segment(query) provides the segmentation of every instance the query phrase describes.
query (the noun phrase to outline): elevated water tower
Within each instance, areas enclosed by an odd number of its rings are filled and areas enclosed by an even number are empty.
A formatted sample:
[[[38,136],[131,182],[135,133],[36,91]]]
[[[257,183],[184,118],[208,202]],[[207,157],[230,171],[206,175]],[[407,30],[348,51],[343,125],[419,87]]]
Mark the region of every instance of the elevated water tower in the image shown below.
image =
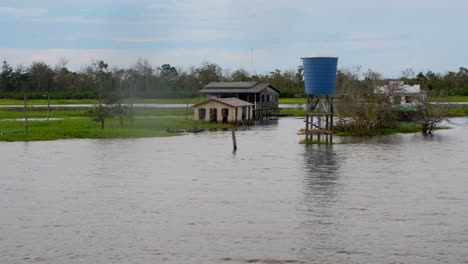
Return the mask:
[[[305,92],[307,97],[306,114],[306,127],[305,129],[306,139],[312,139],[316,136],[317,141],[325,140],[327,142],[332,142],[333,120],[333,100],[335,92],[335,86],[338,57],[322,56],[301,57],[303,64],[303,71],[305,86]]]

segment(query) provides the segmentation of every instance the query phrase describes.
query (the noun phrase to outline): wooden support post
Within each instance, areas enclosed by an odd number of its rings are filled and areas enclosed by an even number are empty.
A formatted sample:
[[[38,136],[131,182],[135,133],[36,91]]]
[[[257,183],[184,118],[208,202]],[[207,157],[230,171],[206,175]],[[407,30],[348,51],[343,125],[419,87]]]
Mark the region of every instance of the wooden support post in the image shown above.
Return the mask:
[[[233,146],[233,150],[236,151],[237,149],[237,145],[235,132],[236,128],[234,128],[236,127],[232,128],[232,136]]]
[[[317,142],[324,141],[328,143],[332,141],[333,121],[333,96],[327,95],[307,95],[306,116],[306,127],[305,129],[306,139],[316,140]]]

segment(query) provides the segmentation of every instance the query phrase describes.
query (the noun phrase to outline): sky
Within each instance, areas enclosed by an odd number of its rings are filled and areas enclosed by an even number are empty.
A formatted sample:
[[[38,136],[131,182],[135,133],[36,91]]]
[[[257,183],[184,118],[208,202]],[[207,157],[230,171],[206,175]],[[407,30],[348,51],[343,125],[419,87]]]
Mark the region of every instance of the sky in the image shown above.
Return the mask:
[[[95,60],[103,60],[112,66],[126,68],[134,65],[138,58],[145,58],[155,67],[167,63],[180,68],[199,67],[204,61],[219,64],[227,72],[242,68],[251,73],[263,74],[278,69],[283,71],[297,68],[301,63],[301,57],[319,54],[339,57],[338,68],[360,67],[380,72],[387,77],[399,77],[403,70],[410,68],[417,72],[430,70],[437,72],[458,71],[459,67],[468,67],[468,1],[463,0],[251,0],[77,0],[0,0],[0,58],[11,64],[28,66],[35,61],[45,62],[53,66],[62,58],[67,59],[69,68],[77,71]]]

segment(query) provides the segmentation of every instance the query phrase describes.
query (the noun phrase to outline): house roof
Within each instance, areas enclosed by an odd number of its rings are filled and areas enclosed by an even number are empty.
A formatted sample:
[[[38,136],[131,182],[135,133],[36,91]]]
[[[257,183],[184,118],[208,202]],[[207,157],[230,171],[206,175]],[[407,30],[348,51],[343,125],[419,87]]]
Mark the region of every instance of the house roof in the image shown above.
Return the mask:
[[[232,107],[239,107],[248,106],[252,106],[254,105],[250,103],[243,100],[237,99],[239,98],[211,98],[200,103],[194,105],[191,107],[196,107],[213,101]]]
[[[208,84],[199,92],[207,94],[218,93],[257,93],[266,88],[269,87],[279,93],[279,90],[269,84],[265,83],[257,82],[212,82]]]

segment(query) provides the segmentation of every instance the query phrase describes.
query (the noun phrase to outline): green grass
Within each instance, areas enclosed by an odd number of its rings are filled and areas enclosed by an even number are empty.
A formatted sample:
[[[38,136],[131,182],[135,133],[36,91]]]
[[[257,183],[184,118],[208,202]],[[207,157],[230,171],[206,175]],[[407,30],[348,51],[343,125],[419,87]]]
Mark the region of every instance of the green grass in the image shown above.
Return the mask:
[[[306,98],[279,98],[279,100],[278,100],[280,104],[306,104]]]
[[[56,118],[79,117],[87,117],[87,110],[81,110],[61,109],[53,108],[49,114],[49,118]],[[24,114],[23,109],[9,108],[10,109],[0,108],[0,119],[9,119],[24,118]],[[47,110],[40,108],[28,108],[28,118],[47,118]]]
[[[188,118],[193,118],[193,110],[189,108],[187,113],[186,108],[170,108],[166,109],[158,108],[135,108],[134,110],[135,116],[184,116],[188,114]],[[53,108],[49,114],[49,117],[54,118],[81,117],[88,117],[88,110],[86,109]],[[0,108],[0,119],[9,119],[24,118],[24,113],[22,108]],[[34,107],[35,108],[28,108],[28,118],[43,118],[47,117],[47,109]]]
[[[311,145],[330,145],[335,144],[329,141],[328,142],[323,140],[320,141],[315,139],[304,139],[299,142],[300,144]]]
[[[390,135],[400,133],[414,133],[421,132],[421,128],[419,125],[415,124],[403,124],[398,126],[390,128],[383,128],[377,129],[374,131],[369,135],[367,136],[375,136]],[[334,135],[339,136],[355,136],[353,133],[349,132],[344,132],[338,131],[334,133]]]
[[[15,121],[0,121],[0,131],[4,132],[4,135],[0,136],[0,141],[37,141],[41,140],[74,139],[95,139],[118,138],[160,137],[173,136],[178,134],[168,132],[168,130],[188,130],[195,127],[207,129],[227,128],[229,125],[222,124],[199,123],[189,119],[187,120],[183,117],[161,117],[157,118],[136,118],[132,126],[127,122],[121,128],[117,119],[110,119],[106,120],[105,128],[101,129],[99,123],[93,122],[90,118],[70,119],[51,121],[41,121],[29,122],[29,134],[22,132],[16,132],[24,130],[24,123]]]
[[[446,96],[448,97],[444,97],[438,100],[438,101],[451,102],[468,102],[468,96]]]
[[[0,132],[4,133],[0,137],[0,141],[26,141],[49,140],[79,138],[77,139],[86,138],[92,139],[103,138],[123,138],[156,137],[173,136],[179,134],[167,132],[170,130],[188,130],[195,127],[206,129],[218,129],[231,127],[230,125],[222,124],[214,124],[202,122],[196,122],[192,120],[193,112],[190,108],[186,119],[185,117],[186,109],[135,109],[135,120],[133,125],[130,125],[128,118],[125,119],[124,126],[121,128],[117,118],[112,118],[106,119],[105,128],[101,129],[100,124],[91,120],[87,114],[87,110],[80,109],[72,110],[64,108],[59,110],[54,108],[50,115],[51,118],[66,118],[62,120],[38,121],[32,121],[28,122],[29,130],[29,135],[24,134],[24,122],[18,121],[0,121]],[[22,109],[0,109],[0,119],[12,119],[24,117]],[[42,108],[33,108],[28,111],[28,118],[44,118],[47,114],[46,110]]]
[[[451,105],[447,107],[447,117],[459,117],[468,116],[468,106],[462,105]]]
[[[279,112],[282,114],[287,114],[298,117],[305,116],[306,114],[306,113],[305,109],[301,108],[284,108]]]

